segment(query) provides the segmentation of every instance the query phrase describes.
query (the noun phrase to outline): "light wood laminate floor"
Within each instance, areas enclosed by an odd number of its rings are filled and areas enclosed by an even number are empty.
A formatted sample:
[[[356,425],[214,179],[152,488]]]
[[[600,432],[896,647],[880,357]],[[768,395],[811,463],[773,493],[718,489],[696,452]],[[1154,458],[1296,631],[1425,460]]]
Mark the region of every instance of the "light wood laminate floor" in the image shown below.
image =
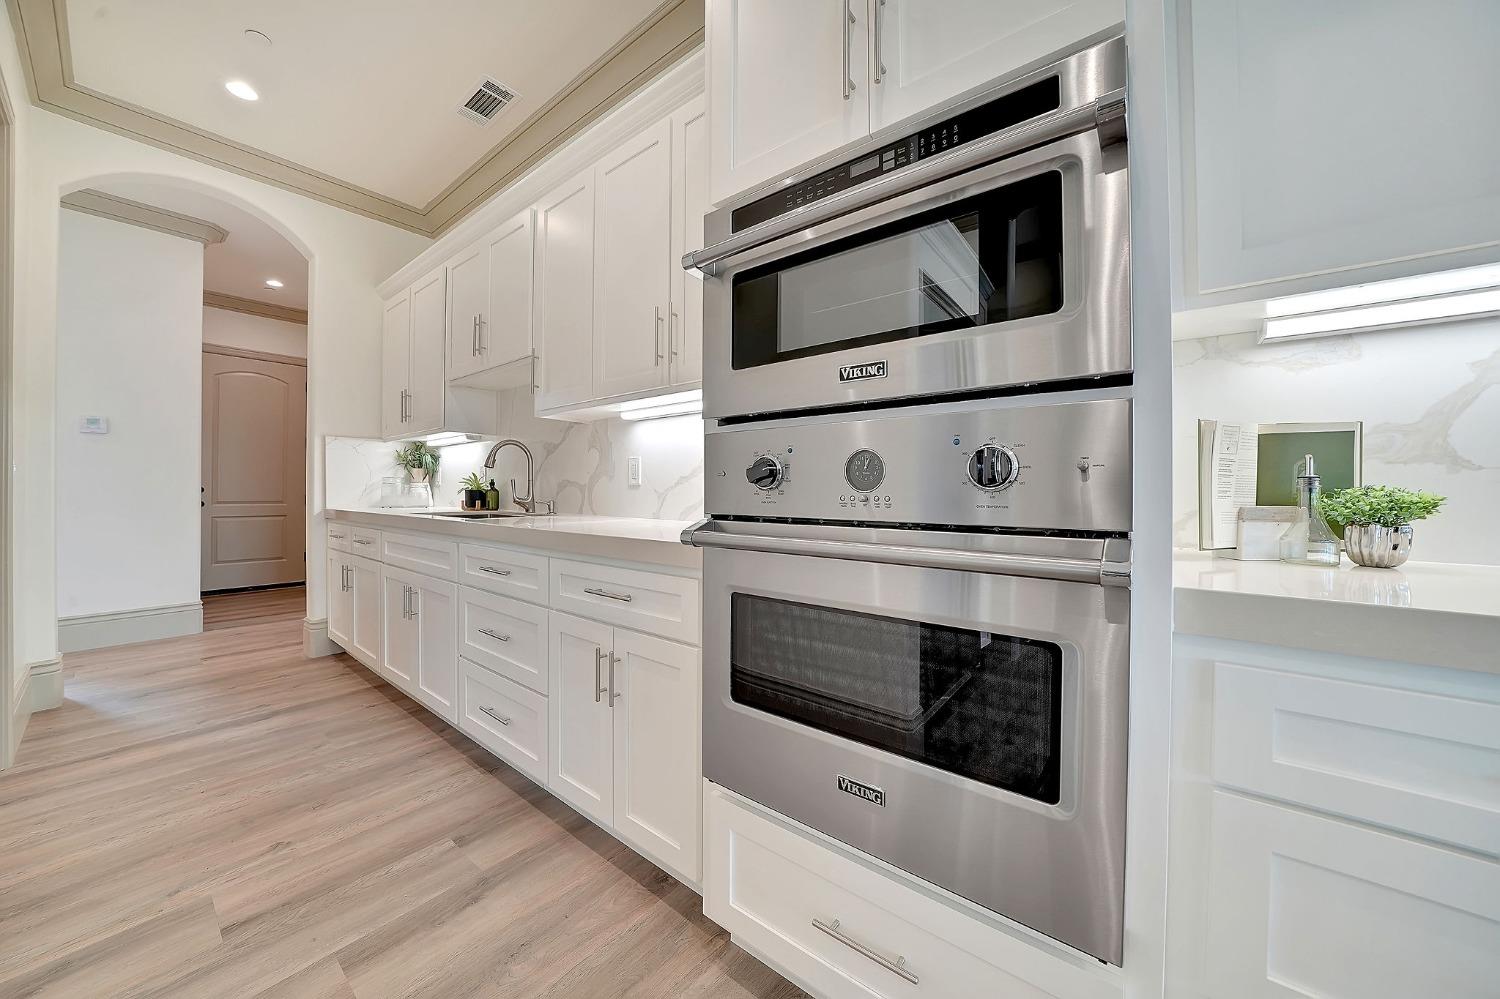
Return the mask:
[[[727,935],[703,917],[699,897],[344,656],[307,661],[301,651],[302,589],[206,598],[204,635],[67,656],[65,705],[30,719],[15,768],[0,775],[0,996],[323,997],[791,997],[803,994],[728,941]]]

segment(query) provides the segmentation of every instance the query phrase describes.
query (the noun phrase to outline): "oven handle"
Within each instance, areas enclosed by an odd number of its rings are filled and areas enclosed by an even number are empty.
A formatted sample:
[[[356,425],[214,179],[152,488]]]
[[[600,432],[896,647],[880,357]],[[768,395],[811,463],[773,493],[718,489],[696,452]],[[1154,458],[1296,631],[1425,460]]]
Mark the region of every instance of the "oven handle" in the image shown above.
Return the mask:
[[[683,531],[682,542],[693,547],[743,550],[776,554],[812,556],[878,563],[1087,583],[1108,586],[1129,587],[1131,571],[1128,540],[1116,539],[1105,540],[1100,558],[1078,558],[998,552],[983,552],[932,547],[730,533],[709,528],[710,520]]]
[[[726,259],[829,220],[906,193],[983,164],[1042,145],[1097,129],[1102,147],[1125,141],[1125,90],[1118,89],[1080,106],[1056,111],[922,161],[846,191],[806,205],[735,234],[714,245],[683,255],[682,268],[709,276],[717,274]]]

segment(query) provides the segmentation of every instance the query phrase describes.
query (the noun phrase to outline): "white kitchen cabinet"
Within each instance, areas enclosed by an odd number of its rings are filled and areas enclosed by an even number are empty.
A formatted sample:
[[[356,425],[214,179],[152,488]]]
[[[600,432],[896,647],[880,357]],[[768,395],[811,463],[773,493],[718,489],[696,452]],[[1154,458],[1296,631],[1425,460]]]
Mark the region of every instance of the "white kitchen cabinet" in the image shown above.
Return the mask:
[[[388,439],[398,437],[406,433],[407,419],[407,401],[409,390],[411,330],[410,289],[406,289],[384,303],[382,334],[382,374],[381,419],[382,435]]]
[[[440,270],[413,285],[411,292],[411,371],[409,383],[408,417],[406,433],[417,434],[437,432],[444,429],[446,326],[447,305],[445,272]]]
[[[869,19],[866,0],[710,0],[706,17],[707,87],[709,102],[711,199],[718,204],[869,135],[870,130],[868,73]]]
[[[549,618],[551,676],[549,695],[549,790],[604,826],[612,826],[614,766],[613,723],[607,679],[608,657],[613,646],[614,629],[610,626],[555,612]]]
[[[447,430],[486,435],[496,433],[498,413],[494,393],[447,384],[448,320],[447,269],[439,267],[385,302],[382,332],[381,430],[386,439],[417,438]],[[462,277],[468,285],[472,273],[467,270]]]
[[[1500,260],[1500,129],[1491,127],[1500,77],[1494,54],[1500,47],[1500,19],[1492,4],[1478,2],[1417,6],[1397,0],[1311,6],[1284,0],[1183,0],[1175,24],[1179,91],[1170,102],[1179,124],[1182,251],[1175,289],[1179,309],[1216,306]]]
[[[488,311],[489,260],[487,243],[481,242],[464,251],[459,257],[447,265],[448,311],[448,377],[457,379],[487,368],[480,351],[480,327]]]
[[[622,839],[667,869],[695,882],[699,877],[701,832],[700,784],[702,768],[700,747],[701,673],[699,649],[616,628],[613,643],[614,830]]]
[[[408,573],[387,566],[382,570],[381,581],[383,624],[383,651],[378,672],[388,681],[410,696],[414,696],[417,663],[420,658],[419,635],[416,629],[410,626],[410,588]]]
[[[382,613],[380,587],[380,564],[370,559],[334,550],[328,556],[329,602],[328,623],[328,636],[348,653],[372,668],[378,668],[382,661]]]
[[[546,697],[510,681],[465,658],[459,658],[459,728],[481,745],[539,784],[546,786],[548,765],[548,711]]]
[[[711,205],[708,190],[709,126],[705,99],[700,96],[672,115],[672,243],[669,255],[669,269],[672,276],[671,307],[668,327],[671,386],[684,389],[699,386],[702,378],[703,287],[701,274],[685,270],[679,263],[685,253],[705,247],[704,217]]]
[[[548,692],[549,677],[548,660],[549,647],[548,612],[546,608],[464,585],[459,591],[459,654],[543,695]]]
[[[602,398],[638,392],[668,383],[667,328],[671,307],[672,124],[666,118],[606,154],[595,167],[593,339],[593,397]]]
[[[348,555],[330,547],[327,558],[328,602],[327,627],[329,638],[347,652],[353,647],[353,602],[348,580]]]
[[[471,379],[464,384],[475,384],[474,376],[531,355],[532,220],[529,208],[512,217],[447,265],[449,297],[448,324],[448,379]]]
[[[457,723],[457,588],[455,584],[385,564],[382,571],[385,620],[385,649],[384,662],[393,682],[445,720]]]
[[[594,244],[594,172],[591,167],[550,191],[536,206],[535,263],[532,328],[541,346],[536,409],[540,412],[586,401],[593,396]]]
[[[1044,61],[1085,41],[1124,24],[1123,0],[1006,0],[869,0],[871,32],[870,130],[877,133],[992,83],[996,78]]]

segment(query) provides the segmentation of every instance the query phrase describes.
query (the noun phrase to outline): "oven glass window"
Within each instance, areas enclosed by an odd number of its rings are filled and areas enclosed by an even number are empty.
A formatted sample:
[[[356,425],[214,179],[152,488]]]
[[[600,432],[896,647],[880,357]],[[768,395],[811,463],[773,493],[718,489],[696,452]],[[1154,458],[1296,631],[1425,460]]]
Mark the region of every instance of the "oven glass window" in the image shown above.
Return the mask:
[[[1062,649],[1054,644],[992,633],[930,624],[735,593],[731,599],[731,698],[739,703],[1049,804],[1058,802],[1062,705]]]
[[[1063,301],[1062,183],[1060,173],[1046,173],[895,222],[737,275],[732,287],[732,367],[740,369],[806,356],[1033,317],[1059,311]]]

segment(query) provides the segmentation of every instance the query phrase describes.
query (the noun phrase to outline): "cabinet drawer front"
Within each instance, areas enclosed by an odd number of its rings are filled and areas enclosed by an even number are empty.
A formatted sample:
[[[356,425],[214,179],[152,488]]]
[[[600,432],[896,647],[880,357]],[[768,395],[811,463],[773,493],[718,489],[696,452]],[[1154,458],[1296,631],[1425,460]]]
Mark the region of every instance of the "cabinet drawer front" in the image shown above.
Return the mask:
[[[360,526],[348,525],[348,550],[355,554],[378,560],[381,558],[382,544],[382,534],[381,530]]]
[[[1214,666],[1212,778],[1215,782],[1500,856],[1500,704],[1464,698],[1216,661]]]
[[[350,537],[351,525],[340,522],[327,524],[327,546],[330,550],[347,553],[352,551],[352,547]]]
[[[457,543],[430,536],[407,534],[384,533],[380,540],[381,561],[388,565],[393,565],[440,579],[454,581],[457,577]]]
[[[995,929],[750,809],[714,785],[706,783],[705,914],[731,932],[734,940],[762,955],[815,992],[840,996],[901,997],[999,996],[1033,999],[1119,996],[1115,986],[1093,972],[1072,967],[1035,945]]]
[[[699,583],[694,579],[601,565],[553,559],[551,563],[551,607],[569,613],[630,628],[644,633],[695,645],[701,644]]]
[[[1207,926],[1204,995],[1233,999],[1268,996],[1342,996],[1383,999],[1425,996],[1465,999],[1494,996],[1500,941],[1500,864],[1425,843],[1223,791],[1213,791]]]
[[[460,590],[459,630],[461,655],[541,694],[548,692],[548,611],[544,608],[465,586]]]
[[[547,781],[547,701],[544,697],[461,657],[459,661],[460,701],[459,728],[482,746],[544,787]]]
[[[460,545],[459,562],[459,583],[542,605],[548,602],[548,561],[546,557],[503,548],[469,543]]]

